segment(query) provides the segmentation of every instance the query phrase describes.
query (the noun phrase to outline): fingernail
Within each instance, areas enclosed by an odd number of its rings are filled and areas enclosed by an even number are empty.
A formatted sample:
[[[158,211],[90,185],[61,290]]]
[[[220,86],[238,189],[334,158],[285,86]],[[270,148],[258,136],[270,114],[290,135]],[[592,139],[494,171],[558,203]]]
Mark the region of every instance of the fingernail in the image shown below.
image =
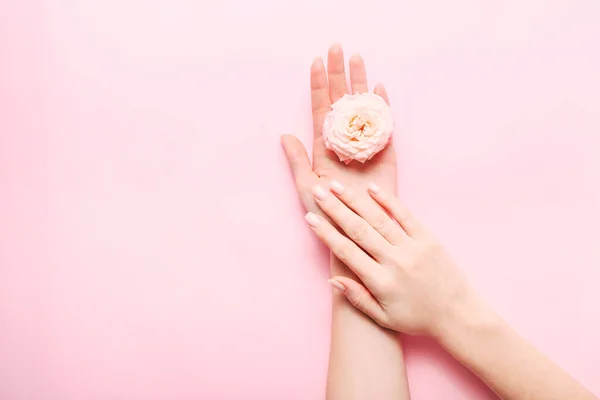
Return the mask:
[[[340,195],[343,193],[344,189],[344,187],[340,182],[333,180],[330,184],[330,189],[335,193],[339,195]]]
[[[313,188],[313,192],[316,198],[320,200],[324,200],[327,196],[327,191],[326,191],[320,186],[318,185]]]
[[[381,189],[380,188],[378,185],[372,182],[368,184],[368,190],[375,194],[379,193]]]
[[[310,212],[305,215],[305,219],[310,226],[314,228],[315,226],[316,228],[319,223],[319,220],[318,216],[311,212]]]
[[[335,288],[343,292],[345,291],[345,287],[338,281],[334,279],[329,279],[328,282]]]
[[[342,47],[341,44],[337,43],[331,44],[330,51],[342,51]]]
[[[314,69],[319,69],[324,65],[321,57],[317,57],[313,59],[312,68]]]
[[[352,54],[349,60],[352,63],[360,63],[362,60],[362,58],[360,54],[356,53],[354,54]]]

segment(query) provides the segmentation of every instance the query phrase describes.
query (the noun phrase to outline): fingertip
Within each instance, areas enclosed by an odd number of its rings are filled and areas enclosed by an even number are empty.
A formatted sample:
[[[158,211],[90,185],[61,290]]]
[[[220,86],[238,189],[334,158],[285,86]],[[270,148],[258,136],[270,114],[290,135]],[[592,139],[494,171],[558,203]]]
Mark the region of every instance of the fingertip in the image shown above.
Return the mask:
[[[390,104],[389,97],[386,90],[384,86],[381,82],[379,82],[375,85],[374,92],[374,93],[378,95],[383,98],[385,102],[389,105]]]
[[[336,42],[337,43],[334,43],[330,46],[329,51],[330,54],[338,54],[343,52],[343,49],[340,43]]]
[[[296,140],[297,140],[294,135],[289,134],[285,134],[280,137],[280,142],[286,152],[288,151],[293,144],[292,143]]]
[[[330,47],[328,54],[328,72],[331,74],[340,74],[344,73],[344,59],[343,50],[340,44],[335,44]],[[345,85],[345,80],[343,81],[344,85]]]
[[[329,280],[331,281],[335,281],[345,289],[339,289],[346,295],[348,295],[353,293],[356,292],[356,286],[361,284],[350,278],[343,276],[334,276]],[[332,285],[334,284],[330,282]]]
[[[344,185],[339,182],[340,181],[332,180],[330,183],[330,190],[334,193],[338,195],[343,195],[345,189]]]
[[[328,196],[328,192],[322,187],[319,185],[317,185],[313,187],[313,194],[316,199],[322,201],[326,200]]]
[[[368,185],[368,189],[371,193],[376,195],[380,193],[381,191],[381,190],[380,186],[373,182],[370,182]]]
[[[381,309],[377,300],[367,288],[360,283],[352,279],[344,277],[334,277],[333,279],[341,284],[345,289],[343,293],[351,304],[358,309],[375,320],[381,319]]]
[[[284,134],[280,136],[280,140],[281,144],[285,145],[285,143],[290,139],[289,137],[293,135],[288,134]]]
[[[333,278],[328,280],[328,283],[330,283],[332,287],[333,287],[341,291],[341,292],[345,292],[346,288],[345,287],[340,281],[335,278]]]
[[[311,70],[315,71],[319,71],[324,69],[324,63],[322,57],[315,57],[311,65]]]
[[[358,66],[362,65],[364,62],[364,61],[360,54],[356,53],[352,55],[349,60],[349,63],[353,65]]]
[[[312,172],[312,170],[309,158],[305,148],[298,138],[290,134],[281,135],[281,144],[297,185],[306,182]]]
[[[305,219],[308,224],[313,228],[316,228],[319,224],[320,221],[318,216],[315,214],[311,212],[309,212],[305,215]]]

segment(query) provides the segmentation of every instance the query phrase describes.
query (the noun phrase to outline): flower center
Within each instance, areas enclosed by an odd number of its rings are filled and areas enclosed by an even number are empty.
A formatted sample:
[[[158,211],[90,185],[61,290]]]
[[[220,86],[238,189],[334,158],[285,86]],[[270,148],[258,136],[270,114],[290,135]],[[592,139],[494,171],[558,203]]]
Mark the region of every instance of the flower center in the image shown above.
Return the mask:
[[[373,132],[372,126],[372,122],[368,119],[360,115],[354,115],[349,121],[349,126],[348,126],[352,141],[358,141],[360,137],[367,137],[372,136]]]

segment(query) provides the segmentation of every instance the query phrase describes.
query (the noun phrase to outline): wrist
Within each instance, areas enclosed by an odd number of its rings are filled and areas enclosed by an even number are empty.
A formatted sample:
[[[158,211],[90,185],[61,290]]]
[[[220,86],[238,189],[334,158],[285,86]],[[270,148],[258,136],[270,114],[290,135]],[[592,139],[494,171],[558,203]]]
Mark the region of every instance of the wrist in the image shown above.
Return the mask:
[[[432,333],[433,338],[444,347],[448,348],[461,339],[465,339],[477,334],[491,332],[496,332],[502,325],[502,320],[476,293],[470,291],[463,296],[455,301],[438,321],[438,323]]]

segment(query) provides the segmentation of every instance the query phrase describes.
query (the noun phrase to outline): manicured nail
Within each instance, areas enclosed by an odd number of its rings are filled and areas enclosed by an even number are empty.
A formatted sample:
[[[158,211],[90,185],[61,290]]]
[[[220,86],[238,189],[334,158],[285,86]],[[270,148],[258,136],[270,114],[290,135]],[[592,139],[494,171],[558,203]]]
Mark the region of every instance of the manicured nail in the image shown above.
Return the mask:
[[[327,196],[327,191],[322,188],[322,187],[318,185],[313,188],[313,192],[316,198],[320,200],[324,200]]]
[[[375,194],[379,193],[381,189],[380,188],[378,185],[372,182],[368,184],[368,190]]]
[[[341,44],[337,43],[333,43],[335,44],[332,44],[329,50],[332,51],[336,52],[340,52],[342,51],[342,47]]]
[[[312,64],[311,68],[316,70],[320,69],[323,69],[324,67],[323,59],[320,57],[315,57]]]
[[[344,188],[344,187],[340,182],[333,180],[330,184],[330,189],[335,193],[339,195],[343,194]]]
[[[352,54],[349,60],[350,63],[354,64],[358,64],[362,62],[363,60],[360,54],[356,53],[354,54]]]
[[[338,281],[334,279],[329,279],[328,282],[335,288],[343,292],[345,291],[345,287]]]
[[[314,228],[315,226],[316,228],[319,223],[319,220],[318,216],[311,212],[310,212],[305,215],[305,219],[310,226]]]

